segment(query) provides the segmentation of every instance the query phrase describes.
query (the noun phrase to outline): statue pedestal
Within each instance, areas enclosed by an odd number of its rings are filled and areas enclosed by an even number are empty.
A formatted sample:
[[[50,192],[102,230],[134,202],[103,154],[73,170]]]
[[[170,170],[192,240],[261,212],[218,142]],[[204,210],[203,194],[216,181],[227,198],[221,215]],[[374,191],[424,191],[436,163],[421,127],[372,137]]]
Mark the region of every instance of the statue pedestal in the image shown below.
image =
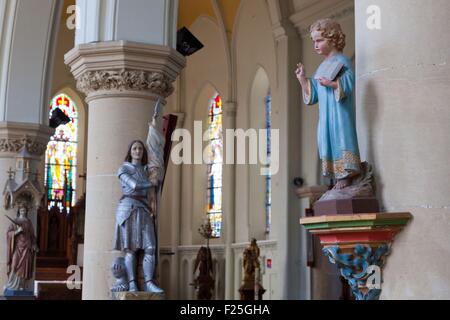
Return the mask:
[[[266,290],[258,283],[255,289],[255,283],[253,282],[247,282],[249,283],[244,283],[240,288],[239,290],[240,294],[240,300],[248,301],[259,300],[263,300],[262,297]],[[257,290],[258,291],[257,298],[255,294]]]
[[[314,216],[330,215],[347,214],[370,213],[375,213],[379,212],[379,208],[378,199],[374,198],[353,198],[347,199],[325,200],[321,200],[317,201],[314,205]]]
[[[4,289],[4,296],[6,300],[35,300],[36,298],[33,291],[15,290]]]
[[[111,295],[112,300],[165,300],[165,294],[163,293],[140,292],[139,292],[112,292]]]
[[[328,257],[330,262],[337,265],[341,274],[348,282],[356,300],[378,300],[381,294],[382,268],[391,250],[391,246],[395,236],[399,233],[412,217],[411,213],[368,213],[366,214],[331,215],[304,218],[299,221],[310,233],[318,236],[323,247],[322,252]]]

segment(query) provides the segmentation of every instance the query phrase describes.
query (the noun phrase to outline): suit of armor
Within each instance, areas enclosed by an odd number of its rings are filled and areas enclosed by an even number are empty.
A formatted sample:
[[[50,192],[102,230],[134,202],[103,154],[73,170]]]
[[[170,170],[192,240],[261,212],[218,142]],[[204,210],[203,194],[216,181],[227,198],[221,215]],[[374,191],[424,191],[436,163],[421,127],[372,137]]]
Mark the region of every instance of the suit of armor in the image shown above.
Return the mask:
[[[129,286],[129,291],[138,291],[136,273],[137,265],[136,250],[144,250],[143,268],[145,284],[145,291],[152,292],[164,292],[152,282],[156,264],[156,239],[155,224],[153,216],[155,214],[154,209],[149,208],[149,195],[158,188],[158,183],[153,184],[149,179],[149,170],[147,166],[126,162],[118,169],[118,175],[121,184],[123,195],[118,205],[116,213],[116,223],[115,232],[114,249],[125,252],[125,265]]]

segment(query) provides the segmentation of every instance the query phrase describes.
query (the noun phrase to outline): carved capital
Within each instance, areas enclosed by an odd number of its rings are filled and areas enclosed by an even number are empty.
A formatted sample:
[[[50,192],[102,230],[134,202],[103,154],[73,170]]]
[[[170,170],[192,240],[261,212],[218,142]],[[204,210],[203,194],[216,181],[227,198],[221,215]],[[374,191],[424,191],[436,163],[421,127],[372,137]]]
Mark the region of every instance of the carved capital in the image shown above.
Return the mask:
[[[127,90],[140,91],[144,90],[157,95],[161,96],[165,98],[172,94],[174,90],[171,79],[161,72],[151,72],[139,70],[123,70],[119,71],[109,70],[103,71],[91,71],[84,73],[81,77],[77,79],[77,89],[82,92],[88,95],[96,91],[113,90],[123,91]]]
[[[0,152],[5,153],[18,153],[26,145],[29,153],[33,155],[39,156],[43,155],[46,149],[47,144],[35,140],[27,136],[20,138],[0,138]]]
[[[69,66],[74,77],[77,81],[77,88],[91,99],[97,97],[116,95],[146,96],[151,95],[166,98],[173,93],[174,89],[172,84],[185,66],[186,59],[174,49],[169,47],[124,41],[110,41],[106,42],[93,43],[78,45],[65,55],[65,63]]]
[[[45,153],[50,136],[54,134],[54,129],[47,126],[35,124],[27,123],[0,122],[0,157],[14,157],[25,145],[29,153],[34,156],[39,157]]]

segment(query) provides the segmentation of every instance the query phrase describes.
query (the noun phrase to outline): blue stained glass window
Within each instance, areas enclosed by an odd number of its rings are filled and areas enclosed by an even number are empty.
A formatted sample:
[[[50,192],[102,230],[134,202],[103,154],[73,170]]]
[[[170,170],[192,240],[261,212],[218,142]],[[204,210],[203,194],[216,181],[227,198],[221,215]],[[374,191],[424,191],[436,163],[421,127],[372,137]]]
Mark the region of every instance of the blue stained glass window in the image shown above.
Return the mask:
[[[265,176],[265,207],[266,229],[266,234],[270,233],[271,225],[272,194],[271,185],[271,174]],[[270,91],[265,98],[265,113],[267,136],[267,158],[269,161],[269,165],[270,167],[271,151],[271,96]]]
[[[215,239],[221,237],[222,219],[222,192],[223,148],[223,131],[222,122],[223,116],[222,101],[220,96],[216,95],[212,100],[209,107],[208,122],[209,128],[209,142],[207,151],[209,156],[209,159],[207,165],[207,206],[206,210],[213,230],[212,235]]]

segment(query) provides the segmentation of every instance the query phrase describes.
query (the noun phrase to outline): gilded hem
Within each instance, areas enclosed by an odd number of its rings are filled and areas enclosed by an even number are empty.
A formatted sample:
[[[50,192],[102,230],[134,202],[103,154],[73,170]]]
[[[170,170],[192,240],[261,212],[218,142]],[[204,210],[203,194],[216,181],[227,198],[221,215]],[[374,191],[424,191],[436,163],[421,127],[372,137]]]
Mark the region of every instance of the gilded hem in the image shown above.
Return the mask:
[[[323,176],[338,179],[343,179],[354,175],[360,172],[360,163],[361,165],[360,157],[352,152],[344,151],[342,158],[334,161],[328,160],[322,160],[322,170]]]

